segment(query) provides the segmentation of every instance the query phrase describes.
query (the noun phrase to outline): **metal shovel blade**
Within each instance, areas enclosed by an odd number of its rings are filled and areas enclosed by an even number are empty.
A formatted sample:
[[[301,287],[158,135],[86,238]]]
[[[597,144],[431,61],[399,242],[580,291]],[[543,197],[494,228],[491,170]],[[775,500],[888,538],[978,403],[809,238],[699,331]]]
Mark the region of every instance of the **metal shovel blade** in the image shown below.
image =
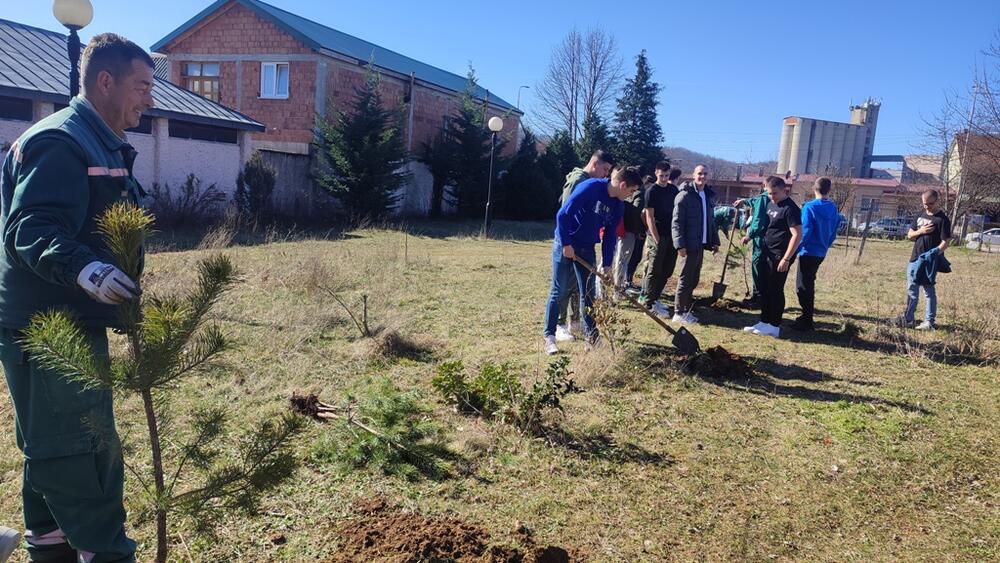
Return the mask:
[[[700,351],[700,347],[696,338],[686,328],[682,326],[673,333],[672,343],[682,354],[692,356],[696,354]]]
[[[713,283],[712,294],[713,300],[718,300],[723,298],[727,289],[727,284],[716,282]]]

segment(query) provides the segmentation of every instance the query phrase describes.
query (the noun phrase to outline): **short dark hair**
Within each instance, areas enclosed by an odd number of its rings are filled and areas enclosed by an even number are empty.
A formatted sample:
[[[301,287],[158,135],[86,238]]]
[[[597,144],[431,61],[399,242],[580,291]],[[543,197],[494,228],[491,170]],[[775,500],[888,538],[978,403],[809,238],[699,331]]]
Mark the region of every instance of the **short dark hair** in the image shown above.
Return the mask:
[[[655,171],[669,171],[671,168],[671,163],[667,160],[662,160],[657,162],[655,166]]]
[[[612,177],[624,181],[626,185],[633,186],[642,186],[642,178],[638,167],[620,167],[614,171]]]
[[[682,172],[679,167],[675,167],[670,170],[668,178],[670,182],[672,182],[681,176]]]
[[[81,89],[86,90],[87,86],[92,86],[95,82],[99,73],[105,71],[109,72],[114,78],[118,79],[130,73],[133,60],[139,59],[151,68],[155,68],[154,61],[146,51],[131,41],[119,35],[112,33],[102,33],[91,38],[84,50],[80,60]]]
[[[832,187],[832,183],[830,179],[826,177],[819,177],[814,182],[814,189],[818,190],[821,195],[828,195]]]
[[[778,188],[783,189],[787,188],[785,181],[780,176],[771,175],[766,178],[763,185],[767,188],[778,189]]]
[[[933,189],[928,189],[922,192],[921,196],[930,196],[932,199],[932,201],[937,201],[940,196],[937,190]]]
[[[607,164],[613,167],[617,164],[613,156],[607,151],[599,149],[593,153],[592,158],[596,158],[600,162]]]

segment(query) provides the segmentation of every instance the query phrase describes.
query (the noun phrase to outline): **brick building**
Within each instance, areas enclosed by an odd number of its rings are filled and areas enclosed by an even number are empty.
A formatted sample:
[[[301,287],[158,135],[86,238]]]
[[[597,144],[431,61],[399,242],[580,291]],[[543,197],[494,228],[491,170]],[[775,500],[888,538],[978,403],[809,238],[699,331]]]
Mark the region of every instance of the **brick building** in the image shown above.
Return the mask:
[[[148,191],[155,184],[177,187],[184,182],[188,174],[193,173],[201,180],[203,188],[213,184],[228,195],[234,191],[236,177],[251,152],[251,133],[264,131],[263,124],[238,113],[157,77],[153,93],[155,106],[144,114],[138,127],[126,131],[128,140],[139,153],[133,174]],[[67,35],[0,19],[0,160],[17,138],[35,122],[65,107],[69,102],[69,61],[66,53]]]
[[[248,115],[265,124],[266,131],[252,135],[254,146],[285,172],[279,182],[284,206],[309,211],[316,195],[308,176],[310,145],[314,137],[315,115],[327,113],[331,105],[345,109],[353,98],[355,87],[363,84],[366,67],[370,61],[382,76],[383,100],[393,107],[404,104],[404,140],[413,154],[434,137],[456,109],[459,93],[466,88],[466,78],[437,68],[256,0],[218,0],[150,48],[167,57],[170,81]],[[410,164],[413,177],[400,206],[403,213],[425,213],[430,203],[431,178],[425,166],[415,161]],[[475,95],[487,109],[487,116],[499,115],[504,118],[504,137],[517,139],[522,112],[480,87]],[[516,150],[516,143],[508,143],[508,151]]]

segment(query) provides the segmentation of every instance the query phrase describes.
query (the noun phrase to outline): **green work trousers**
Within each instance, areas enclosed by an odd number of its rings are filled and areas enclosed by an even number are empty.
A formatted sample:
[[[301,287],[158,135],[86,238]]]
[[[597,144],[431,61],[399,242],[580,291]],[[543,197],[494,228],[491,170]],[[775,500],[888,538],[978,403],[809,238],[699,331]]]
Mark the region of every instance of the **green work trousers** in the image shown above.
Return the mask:
[[[84,385],[43,368],[21,348],[21,331],[0,327],[0,355],[15,411],[15,434],[18,446],[25,458],[22,485],[22,494],[27,546],[31,561],[74,561],[77,554],[83,559],[95,563],[134,561],[135,543],[125,535],[123,496],[124,469],[120,444],[114,422],[111,390],[88,389]],[[108,362],[108,342],[105,328],[86,328],[85,335],[101,361]]]
[[[763,263],[763,238],[759,240],[754,240],[751,261],[752,294],[752,298],[759,299],[761,294],[761,271],[764,266]]]

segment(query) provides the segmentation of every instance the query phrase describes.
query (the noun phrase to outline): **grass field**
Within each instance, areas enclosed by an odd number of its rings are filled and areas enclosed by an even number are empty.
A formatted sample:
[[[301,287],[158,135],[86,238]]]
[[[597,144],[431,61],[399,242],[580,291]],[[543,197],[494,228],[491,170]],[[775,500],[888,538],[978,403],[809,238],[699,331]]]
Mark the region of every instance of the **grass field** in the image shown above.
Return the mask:
[[[590,561],[995,561],[1000,559],[1000,393],[996,359],[1000,345],[1000,257],[956,249],[948,252],[956,272],[939,277],[940,330],[933,334],[902,333],[885,322],[902,310],[908,243],[870,241],[859,266],[853,264],[857,248],[837,245],[820,270],[817,301],[819,332],[776,340],[744,334],[739,328],[757,322],[751,312],[701,308],[702,324],[692,329],[704,347],[721,345],[755,365],[754,377],[733,379],[692,376],[676,369],[664,332],[637,311],[626,311],[633,342],[622,351],[585,353],[581,344],[564,346],[583,392],[566,399],[557,439],[537,437],[456,413],[439,401],[429,383],[439,361],[461,358],[468,367],[487,362],[514,362],[540,374],[550,359],[541,353],[542,316],[550,278],[551,226],[500,224],[495,240],[478,240],[474,226],[417,225],[405,230],[360,230],[330,239],[300,237],[226,249],[242,272],[243,281],[225,297],[213,314],[238,344],[223,366],[176,389],[170,409],[179,423],[197,406],[229,404],[237,424],[286,410],[292,392],[312,392],[333,403],[368,376],[387,376],[403,389],[416,390],[448,433],[449,445],[458,456],[450,478],[409,481],[370,471],[341,472],[314,455],[327,426],[313,422],[295,447],[304,460],[293,481],[265,501],[259,515],[230,514],[214,524],[216,539],[201,538],[186,521],[175,520],[171,556],[178,561],[313,561],[337,553],[337,524],[352,516],[352,502],[378,495],[424,514],[454,516],[487,527],[496,543],[516,543],[518,524],[529,527],[539,544],[571,547]],[[427,346],[434,356],[373,363],[341,308],[316,285],[337,287],[352,305],[368,294],[371,318]],[[19,524],[21,459],[14,443],[12,407],[0,400],[0,523]],[[169,237],[148,260],[147,293],[181,291],[194,280],[193,264],[214,250],[174,250]],[[121,433],[139,445],[144,437],[141,403],[130,398],[117,406]],[[141,544],[140,561],[152,557],[154,526],[132,521],[129,530]],[[707,296],[723,260],[707,258],[699,296]],[[730,299],[742,298],[744,274],[739,268],[728,276]],[[126,483],[130,514],[135,512],[138,487]],[[792,280],[787,289],[789,308],[796,304]]]

